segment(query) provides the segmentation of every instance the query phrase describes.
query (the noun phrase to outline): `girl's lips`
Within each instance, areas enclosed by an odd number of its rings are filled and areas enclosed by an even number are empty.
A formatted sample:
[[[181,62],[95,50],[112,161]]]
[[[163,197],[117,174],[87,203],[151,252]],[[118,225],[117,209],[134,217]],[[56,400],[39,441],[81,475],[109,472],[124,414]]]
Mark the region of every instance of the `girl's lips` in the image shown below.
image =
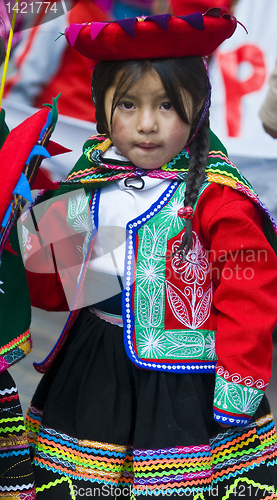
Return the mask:
[[[139,143],[141,144],[137,144],[137,148],[138,147],[142,149],[146,149],[149,150],[158,148],[159,146],[157,144],[149,143]]]

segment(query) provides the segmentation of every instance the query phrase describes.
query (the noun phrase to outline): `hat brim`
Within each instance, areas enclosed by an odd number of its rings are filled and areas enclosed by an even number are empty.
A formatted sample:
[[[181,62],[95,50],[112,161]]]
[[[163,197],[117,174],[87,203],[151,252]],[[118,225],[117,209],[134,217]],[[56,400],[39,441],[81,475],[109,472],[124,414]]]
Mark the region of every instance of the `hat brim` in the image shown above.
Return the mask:
[[[105,23],[73,24],[64,32],[68,43],[84,56],[96,62],[103,60],[120,60],[166,58],[176,58],[188,56],[209,56],[226,39],[232,36],[237,26],[236,18],[222,9],[212,9],[205,14],[197,13],[188,16],[178,17],[168,15],[167,19],[163,16],[152,16],[145,18],[137,18]]]

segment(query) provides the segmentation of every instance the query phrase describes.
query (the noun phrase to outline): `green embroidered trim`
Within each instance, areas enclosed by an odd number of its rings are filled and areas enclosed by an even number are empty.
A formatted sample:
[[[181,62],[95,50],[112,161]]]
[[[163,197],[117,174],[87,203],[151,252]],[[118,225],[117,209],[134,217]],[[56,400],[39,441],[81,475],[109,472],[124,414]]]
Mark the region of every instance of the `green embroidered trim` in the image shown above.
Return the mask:
[[[171,359],[180,360],[184,359],[207,360],[217,360],[215,349],[215,340],[216,332],[209,330],[199,330],[195,331],[191,330],[162,330],[151,328],[145,328],[144,330],[140,330],[136,337],[138,354],[141,358],[162,359]]]
[[[23,422],[23,418],[22,416],[18,416],[20,417],[6,418],[0,419],[0,425],[4,423],[11,422],[16,422],[20,421]]]
[[[275,493],[274,488],[273,486],[263,485],[247,478],[239,478],[234,481],[234,482],[228,489],[225,496],[221,499],[224,500],[228,500],[230,496],[234,491],[235,496],[236,495],[235,491],[239,483],[246,483],[250,486],[252,486],[258,490],[263,490],[263,492],[267,492],[273,494]],[[258,491],[256,491],[257,495]]]
[[[38,487],[36,488],[36,492],[42,492],[53,487],[57,486],[59,484],[63,484],[61,483],[66,482],[69,484],[70,496],[72,500],[76,500],[76,497],[74,491],[73,484],[70,478],[68,477],[63,477],[60,479],[58,479],[53,482],[51,482],[40,487]]]
[[[204,493],[197,493],[193,498],[193,500],[205,500],[205,498],[203,494]]]
[[[189,159],[189,154],[187,150],[185,149],[183,149],[172,161],[165,165],[161,167],[161,170],[168,170],[176,164],[178,160],[184,157],[187,159]]]
[[[245,185],[254,193],[256,194],[256,192],[255,191],[251,185],[244,176],[242,176],[235,166],[231,165],[225,161],[223,162],[218,162],[209,164],[206,168],[207,172],[211,171],[212,173],[216,173],[220,175],[227,175],[227,176],[235,181]],[[221,168],[216,168],[216,167],[220,167]]]
[[[1,430],[1,433],[12,433],[14,432],[25,431],[25,429],[24,425],[20,425],[18,426],[6,427],[6,428]]]
[[[122,162],[115,160],[109,160],[109,168],[103,167],[101,157],[104,151],[103,146],[107,140],[106,136],[101,135],[93,137],[86,142],[83,147],[83,154],[69,174],[66,181],[61,181],[61,184],[76,182],[87,182],[92,183],[100,180],[107,181],[115,180],[119,176],[124,174],[124,169],[122,170]],[[227,156],[227,151],[217,137],[211,130],[209,134],[210,142],[210,150],[207,162],[207,172],[224,175],[236,182],[251,190],[255,195],[255,192],[250,184],[239,171],[230,161]],[[161,167],[161,172],[170,172],[175,174],[174,178],[181,181],[185,180],[189,166],[189,151],[184,149],[172,160],[167,164]],[[136,168],[129,161],[125,163],[125,174]],[[121,167],[118,171],[117,166]]]
[[[233,414],[245,414],[249,416],[253,415],[258,407],[264,394],[262,390],[230,382],[229,382],[216,373],[216,378],[214,398],[214,406],[219,409],[223,410],[225,412]]]
[[[145,221],[138,231],[138,237],[139,241],[136,270],[135,308],[134,313],[137,352],[139,357],[144,359],[161,360],[165,359],[180,360],[184,359],[213,361],[217,359],[215,351],[215,331],[200,328],[204,320],[204,316],[197,320],[197,305],[201,296],[207,305],[206,316],[209,317],[209,304],[211,303],[212,289],[210,284],[205,293],[201,287],[209,277],[209,264],[204,254],[194,267],[193,272],[204,278],[203,283],[192,285],[193,299],[187,301],[180,290],[176,290],[166,277],[167,261],[165,257],[169,240],[180,235],[185,226],[185,220],[178,217],[178,209],[183,205],[184,193],[186,186],[183,182],[178,187],[173,195],[163,208],[154,216]],[[185,328],[180,329],[165,329],[164,319],[165,315],[165,297],[164,285],[165,281],[173,308],[181,309],[181,305],[187,312],[181,321]],[[210,183],[204,183],[201,187],[194,209],[194,211],[200,196]],[[201,252],[199,243],[197,249]],[[184,290],[187,283],[183,283]],[[175,305],[178,300],[179,305]]]

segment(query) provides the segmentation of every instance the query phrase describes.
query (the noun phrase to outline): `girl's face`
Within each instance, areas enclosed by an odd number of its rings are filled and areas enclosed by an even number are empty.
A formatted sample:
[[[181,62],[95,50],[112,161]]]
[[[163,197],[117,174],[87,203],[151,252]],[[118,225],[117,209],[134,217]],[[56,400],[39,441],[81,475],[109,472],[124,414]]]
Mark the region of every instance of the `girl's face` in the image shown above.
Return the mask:
[[[128,158],[133,164],[142,169],[156,169],[166,164],[181,152],[188,140],[192,126],[182,121],[169,101],[161,80],[155,70],[151,69],[137,81],[133,87],[123,94],[115,110],[111,128],[110,123],[112,103],[118,80],[116,80],[114,85],[107,90],[105,98],[105,111],[111,140],[124,157]],[[183,90],[183,96],[188,116],[192,119],[192,97]]]

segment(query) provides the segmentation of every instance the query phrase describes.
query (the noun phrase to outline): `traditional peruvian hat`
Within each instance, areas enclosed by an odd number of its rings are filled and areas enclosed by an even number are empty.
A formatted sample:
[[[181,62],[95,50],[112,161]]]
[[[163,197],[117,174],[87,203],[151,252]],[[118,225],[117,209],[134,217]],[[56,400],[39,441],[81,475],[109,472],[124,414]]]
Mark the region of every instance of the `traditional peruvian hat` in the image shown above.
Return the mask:
[[[136,18],[128,18],[112,22],[100,23],[73,24],[64,30],[68,43],[84,56],[96,62],[102,60],[123,60],[138,59],[171,58],[190,56],[208,56],[226,39],[232,36],[236,28],[237,22],[235,17],[225,8],[212,8],[204,14],[197,12],[186,16],[176,17],[167,14]]]

